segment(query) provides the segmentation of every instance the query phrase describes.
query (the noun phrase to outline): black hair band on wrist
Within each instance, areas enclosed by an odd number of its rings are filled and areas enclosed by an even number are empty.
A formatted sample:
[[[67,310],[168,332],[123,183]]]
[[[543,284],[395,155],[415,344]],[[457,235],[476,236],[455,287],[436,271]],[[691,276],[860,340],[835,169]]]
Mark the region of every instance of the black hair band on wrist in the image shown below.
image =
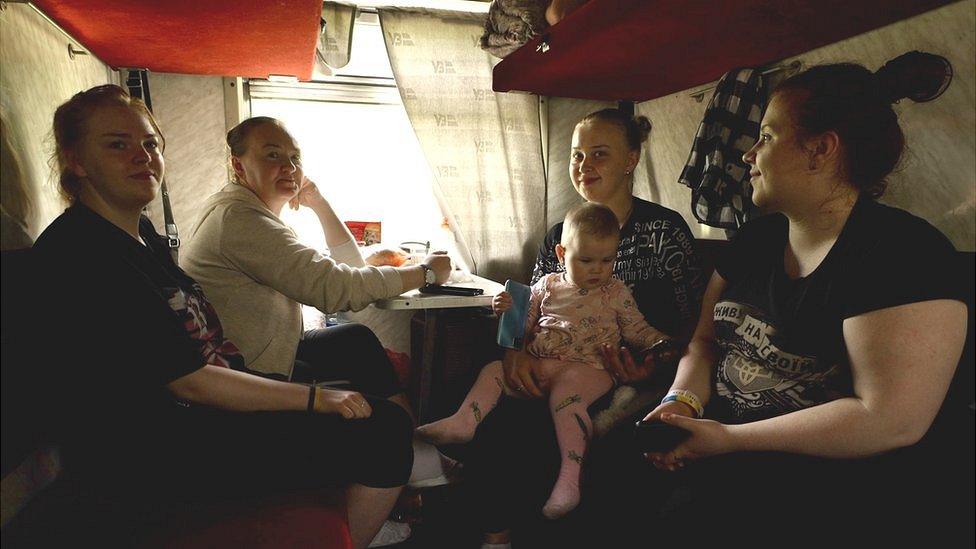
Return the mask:
[[[309,394],[307,406],[307,412],[312,413],[315,411],[314,408],[316,396],[316,386],[313,384],[309,386]]]

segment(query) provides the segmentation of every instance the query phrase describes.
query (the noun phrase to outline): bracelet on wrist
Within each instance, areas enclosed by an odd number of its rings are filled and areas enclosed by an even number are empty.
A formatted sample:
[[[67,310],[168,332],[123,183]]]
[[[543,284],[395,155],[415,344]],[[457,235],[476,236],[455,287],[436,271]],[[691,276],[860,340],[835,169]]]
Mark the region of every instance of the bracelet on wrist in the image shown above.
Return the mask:
[[[315,410],[315,403],[317,395],[317,387],[313,384],[309,386],[309,393],[307,407],[307,412],[312,414]]]
[[[675,402],[680,402],[687,405],[692,408],[697,418],[703,417],[704,411],[701,401],[695,393],[689,390],[681,389],[673,389],[662,399],[661,404],[674,401]]]

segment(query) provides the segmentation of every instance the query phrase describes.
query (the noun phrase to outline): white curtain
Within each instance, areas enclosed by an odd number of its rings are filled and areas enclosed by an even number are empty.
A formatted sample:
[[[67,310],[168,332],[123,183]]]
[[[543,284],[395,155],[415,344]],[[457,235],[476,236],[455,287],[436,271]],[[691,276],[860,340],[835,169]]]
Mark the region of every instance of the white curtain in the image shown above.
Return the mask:
[[[322,26],[316,51],[315,76],[327,76],[332,74],[332,69],[338,69],[346,66],[350,59],[355,19],[359,10],[355,5],[338,2],[326,1],[322,5],[321,16]]]
[[[546,227],[546,183],[542,157],[538,99],[531,95],[495,93],[491,89],[494,58],[479,48],[478,41],[483,31],[485,14],[399,8],[380,8],[379,15],[394,75],[407,113],[432,172],[435,183],[435,193],[454,231],[463,255],[467,252],[472,270],[482,276],[501,281],[507,278],[526,281]]]

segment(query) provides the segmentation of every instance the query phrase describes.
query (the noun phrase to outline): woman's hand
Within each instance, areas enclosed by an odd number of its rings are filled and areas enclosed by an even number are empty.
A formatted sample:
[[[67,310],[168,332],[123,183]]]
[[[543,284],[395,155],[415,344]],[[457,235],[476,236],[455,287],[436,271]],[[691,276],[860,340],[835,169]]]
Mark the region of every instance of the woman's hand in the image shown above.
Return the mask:
[[[500,315],[512,307],[512,300],[510,294],[504,291],[494,296],[492,303],[492,309],[496,315]]]
[[[369,417],[372,412],[371,406],[363,395],[358,392],[318,388],[315,400],[315,411],[319,413],[339,413],[346,419],[360,419]]]
[[[666,413],[676,415],[694,418],[696,414],[695,410],[688,404],[678,401],[669,401],[659,405],[644,417],[643,421],[648,422],[661,420],[661,415]]]
[[[317,205],[325,202],[324,198],[319,192],[316,184],[308,178],[304,177],[298,193],[288,202],[289,206],[292,210],[298,210],[300,206],[304,206],[313,208]]]
[[[503,369],[506,385],[515,391],[515,395],[524,398],[543,398],[545,394],[542,388],[547,386],[545,377],[541,369],[541,360],[527,352],[521,351],[507,350],[504,356],[503,363]]]
[[[627,384],[647,379],[655,371],[652,353],[645,356],[640,365],[636,364],[631,352],[625,347],[616,348],[605,343],[601,349],[604,367],[617,384]]]
[[[447,282],[450,276],[452,267],[450,257],[444,252],[434,252],[424,259],[423,263],[432,269],[436,277],[435,284],[441,285]]]
[[[644,417],[643,422],[662,421],[661,414],[668,414],[684,416],[692,419],[696,414],[695,410],[689,405],[679,401],[669,401],[659,405]],[[656,453],[646,453],[645,458],[652,462],[658,469],[673,471],[682,466],[682,462],[673,463],[666,466],[663,460],[666,453]]]
[[[695,419],[682,413],[666,412],[661,411],[659,415],[660,421],[690,431],[691,435],[671,451],[662,453],[650,453],[645,455],[656,467],[663,470],[674,471],[681,468],[686,461],[728,453],[734,451],[733,437],[729,426],[710,419]],[[653,415],[659,410],[654,410],[648,417]]]

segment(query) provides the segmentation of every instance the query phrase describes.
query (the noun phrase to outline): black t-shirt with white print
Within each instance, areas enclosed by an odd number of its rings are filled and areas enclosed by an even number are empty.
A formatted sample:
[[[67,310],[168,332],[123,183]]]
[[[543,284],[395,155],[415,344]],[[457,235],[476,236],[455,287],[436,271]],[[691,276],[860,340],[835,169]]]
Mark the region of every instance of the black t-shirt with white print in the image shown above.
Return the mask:
[[[843,331],[843,320],[879,309],[934,299],[959,299],[961,295],[948,267],[952,264],[954,248],[940,232],[925,221],[899,209],[864,199],[858,201],[833,247],[818,267],[806,277],[791,280],[784,271],[784,252],[788,237],[788,220],[781,214],[770,215],[745,223],[716,268],[728,284],[714,308],[715,334],[721,353],[709,415],[728,422],[741,423],[768,418],[853,395],[852,378]]]
[[[693,324],[699,313],[702,295],[706,283],[691,231],[680,214],[665,207],[634,197],[632,212],[622,227],[613,276],[624,282],[632,292],[639,309],[648,323],[667,334],[677,335],[683,325]],[[560,242],[563,223],[559,222],[549,230],[539,250],[532,277],[532,285],[546,274],[565,271],[555,253],[555,245]]]
[[[43,346],[52,381],[66,390],[57,404],[66,410],[63,419],[87,432],[132,427],[163,414],[177,404],[164,385],[210,364],[242,369],[244,362],[236,347],[224,337],[218,317],[197,284],[174,264],[164,239],[157,234],[147,218],[140,220],[140,234],[145,246],[85,206],[77,203],[57,218],[39,237],[32,251],[38,272],[36,323],[49,327],[35,332],[39,346]]]

